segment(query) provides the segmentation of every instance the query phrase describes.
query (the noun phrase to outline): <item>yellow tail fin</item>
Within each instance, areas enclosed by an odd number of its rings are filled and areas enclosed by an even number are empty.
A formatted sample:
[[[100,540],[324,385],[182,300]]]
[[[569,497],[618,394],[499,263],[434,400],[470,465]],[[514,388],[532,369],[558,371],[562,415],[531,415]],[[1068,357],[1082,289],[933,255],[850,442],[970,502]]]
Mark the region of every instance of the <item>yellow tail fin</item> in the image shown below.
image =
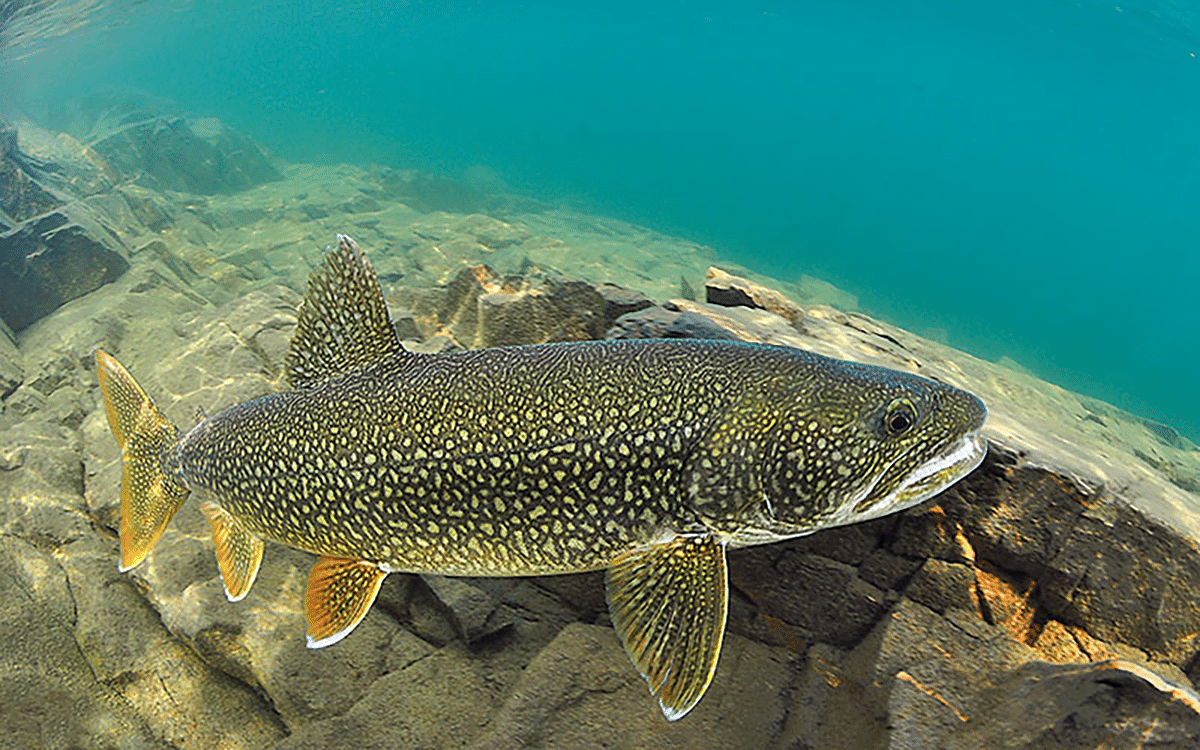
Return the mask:
[[[98,376],[104,398],[110,428],[121,448],[123,461],[120,522],[121,571],[126,571],[140,563],[158,540],[169,521],[188,497],[188,489],[166,473],[162,464],[163,453],[178,439],[178,430],[159,410],[150,398],[115,358],[98,349],[95,354]]]

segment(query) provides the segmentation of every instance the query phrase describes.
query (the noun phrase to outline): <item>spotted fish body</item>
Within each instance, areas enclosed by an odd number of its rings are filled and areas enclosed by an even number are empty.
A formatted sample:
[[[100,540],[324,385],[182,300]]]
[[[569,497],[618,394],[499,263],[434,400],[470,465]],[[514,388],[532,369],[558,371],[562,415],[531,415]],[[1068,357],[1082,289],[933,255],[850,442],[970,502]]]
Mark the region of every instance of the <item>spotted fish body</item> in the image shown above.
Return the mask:
[[[697,340],[610,341],[513,347],[434,355],[409,354],[397,342],[370,264],[350,239],[343,237],[312,278],[287,366],[293,389],[235,406],[178,434],[110,355],[97,353],[112,428],[124,448],[122,567],[140,562],[191,489],[203,492],[227,592],[235,600],[250,590],[266,538],[318,554],[306,602],[310,646],[340,640],[365,616],[385,574],[396,571],[485,576],[540,575],[604,569],[613,623],[668,718],[684,716],[702,696],[716,668],[727,606],[725,548],[776,541],[901,510],[936,493],[978,465],[986,448],[979,434],[986,412],[976,397],[952,387],[898,372],[836,360],[789,348]]]

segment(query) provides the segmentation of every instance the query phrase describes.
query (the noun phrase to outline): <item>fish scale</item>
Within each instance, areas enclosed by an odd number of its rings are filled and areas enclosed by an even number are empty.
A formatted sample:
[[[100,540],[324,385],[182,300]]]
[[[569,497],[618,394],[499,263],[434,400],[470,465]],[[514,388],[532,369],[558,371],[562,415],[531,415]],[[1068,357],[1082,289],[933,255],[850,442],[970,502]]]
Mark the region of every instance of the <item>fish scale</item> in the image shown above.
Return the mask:
[[[309,647],[325,647],[348,635],[368,612],[386,575],[398,571],[481,576],[545,575],[603,569],[613,625],[668,720],[684,717],[705,693],[715,673],[728,607],[726,548],[773,542],[902,510],[933,496],[980,464],[987,446],[980,434],[987,410],[974,395],[918,376],[824,357],[797,349],[726,341],[664,340],[559,343],[429,355],[407,352],[396,337],[374,270],[353,239],[341,236],[310,281],[286,364],[290,389],[229,408],[180,433],[111,354],[97,351],[97,367],[110,424],[123,452],[121,568],[140,563],[191,491],[203,493],[226,593],[234,601],[249,594],[268,539],[315,553],[305,603]]]
[[[639,341],[590,344],[554,344],[443,355],[435,366],[423,367],[403,356],[386,359],[310,390],[275,394],[218,414],[185,435],[176,454],[179,477],[190,486],[206,490],[256,533],[281,537],[285,542],[318,554],[356,556],[400,570],[478,575],[524,575],[598,569],[607,566],[616,551],[670,529],[701,529],[701,523],[687,502],[684,467],[715,413],[740,395],[739,379],[730,375],[730,346],[697,341],[690,357],[679,358],[675,345],[648,346]],[[468,373],[480,373],[466,393],[460,387],[450,404],[440,398]],[[617,389],[639,392],[647,407],[631,413]],[[374,535],[376,547],[363,546],[362,525],[394,532]],[[479,559],[456,545],[468,539],[478,539]],[[338,436],[321,442],[299,439],[323,430]],[[620,367],[596,368],[596,360],[627,361]],[[399,547],[377,541],[401,536],[411,544]],[[521,381],[525,374],[537,376],[537,392]],[[586,420],[568,416],[574,408],[586,411]],[[719,384],[720,399],[705,395]],[[502,558],[493,552],[499,544],[507,547]]]

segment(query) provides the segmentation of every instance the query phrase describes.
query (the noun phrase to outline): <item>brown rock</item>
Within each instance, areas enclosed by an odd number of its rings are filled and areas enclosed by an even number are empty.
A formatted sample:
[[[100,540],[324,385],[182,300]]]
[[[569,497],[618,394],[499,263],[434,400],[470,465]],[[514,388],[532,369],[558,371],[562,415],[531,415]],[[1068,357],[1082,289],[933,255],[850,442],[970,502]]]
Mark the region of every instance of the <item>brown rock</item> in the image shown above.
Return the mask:
[[[996,676],[1033,658],[1032,650],[1007,638],[1005,632],[982,623],[975,614],[952,608],[944,619],[919,605],[903,599],[845,659],[847,678],[861,686],[863,703],[887,717],[887,744],[877,746],[906,748],[937,747],[941,738],[955,735],[972,717],[974,701]]]
[[[933,558],[926,560],[913,576],[903,593],[913,600],[943,614],[952,606],[981,614],[976,585],[976,570],[968,565],[952,563]]]
[[[744,278],[732,275],[716,267],[709,267],[705,286],[707,303],[728,307],[748,307],[761,309],[773,312],[788,320],[794,326],[801,326],[804,314],[802,309],[780,292],[761,285]]]
[[[590,283],[550,277],[535,283],[517,283],[479,296],[479,328],[469,346],[474,348],[554,341],[580,341],[601,338],[605,329],[604,310],[607,304]]]
[[[500,600],[486,589],[475,584],[469,579],[453,578],[426,574],[423,579],[451,616],[458,638],[469,645],[509,627],[513,622],[508,613],[500,609]]]
[[[896,521],[898,525],[889,549],[894,553],[916,559],[930,557],[957,563],[974,564],[976,553],[957,520],[949,516],[942,507],[934,505],[922,511],[916,510],[900,515]]]
[[[819,643],[810,649],[805,673],[796,693],[779,746],[845,750],[875,748],[937,748],[945,737],[952,736],[970,719],[974,700],[993,678],[1031,659],[1033,651],[1004,637],[1004,633],[977,620],[972,613],[952,608],[945,617],[903,598],[852,650],[844,651]]]
[[[667,748],[722,747],[767,747],[773,745],[787,708],[788,685],[791,677],[786,658],[766,647],[735,636],[727,637],[714,682],[704,700],[682,721],[666,722],[637,672],[630,665],[612,628],[574,624],[568,625],[550,645],[532,661],[486,729],[467,746],[474,748],[576,748],[649,746]]]
[[[885,549],[876,549],[867,555],[858,569],[859,576],[880,589],[898,591],[902,589],[909,579],[922,564],[922,561],[896,555]]]
[[[1195,545],[1138,511],[1041,468],[1009,466],[1001,453],[950,495],[953,511],[984,557],[1009,570],[1024,573],[1037,581],[1039,601],[1052,619],[1079,624],[1096,637],[1127,643],[1153,655],[1162,655],[1179,665],[1197,651],[1192,634],[1200,630],[1200,613],[1194,606],[1194,592],[1200,589],[1200,556]],[[952,498],[972,496],[970,504]]]
[[[399,748],[460,748],[483,727],[491,710],[488,687],[473,658],[459,644],[453,644],[380,677],[369,685],[365,693],[347,711],[328,714],[299,730],[274,747],[278,750],[338,750],[348,747],[384,750]]]
[[[729,340],[738,340],[736,334],[707,318],[688,312],[683,312],[673,307],[671,302],[663,307],[652,307],[623,315],[616,319],[604,336],[609,339],[644,338],[691,338]]]
[[[1032,645],[1039,652],[1039,656],[1046,661],[1054,663],[1076,663],[1087,662],[1091,660],[1088,654],[1082,650],[1079,642],[1073,634],[1071,630],[1056,620],[1050,620],[1044,626]]]
[[[975,572],[983,618],[1006,629],[1015,640],[1036,646],[1034,642],[1044,642],[1039,631],[1045,618],[1039,613],[1034,582],[1024,575],[1008,573],[987,562],[981,562]]]
[[[501,278],[486,266],[473,266],[461,270],[442,289],[422,291],[396,288],[391,298],[404,307],[401,315],[410,317],[426,338],[444,334],[463,348],[473,348],[553,341],[587,340],[601,338],[613,307],[590,283],[551,276],[531,279],[517,277]]]
[[[742,307],[725,307],[673,298],[660,308],[651,308],[621,316],[606,335],[607,338],[693,338],[739,340],[757,343],[786,344],[794,340],[796,331],[785,319],[768,311]]]
[[[750,549],[730,557],[730,584],[755,605],[762,625],[754,633],[763,638],[774,632],[771,642],[795,645],[821,642],[848,648],[859,641],[886,612],[889,602],[884,592],[858,578],[854,567],[815,555],[793,550]]]
[[[650,298],[640,292],[622,287],[616,284],[606,282],[596,285],[595,289],[604,300],[603,326],[606,331],[613,326],[616,320],[624,315],[652,307],[654,303]]]
[[[1018,750],[1048,748],[1096,748],[1100,747],[1186,749],[1195,748],[1200,732],[1200,696],[1188,687],[1174,684],[1135,664],[1119,661],[1108,661],[1079,666],[1034,662],[1016,669],[980,697],[974,714],[957,733],[946,738],[944,746],[948,750],[972,750],[985,747],[1003,747]]]

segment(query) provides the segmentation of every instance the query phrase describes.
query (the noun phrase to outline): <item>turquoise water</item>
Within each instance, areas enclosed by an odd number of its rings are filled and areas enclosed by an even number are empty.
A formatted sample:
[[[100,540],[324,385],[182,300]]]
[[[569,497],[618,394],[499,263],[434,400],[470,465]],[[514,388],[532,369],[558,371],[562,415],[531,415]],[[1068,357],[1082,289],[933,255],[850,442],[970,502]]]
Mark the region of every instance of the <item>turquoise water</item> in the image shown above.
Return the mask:
[[[1169,423],[1200,441],[1200,398],[1196,398],[1200,218],[1200,2],[1002,2],[582,3],[253,3],[243,2],[66,3],[56,24],[17,37],[4,62],[0,113],[52,120],[60,102],[113,87],[163,97],[187,113],[219,117],[290,161],[373,162],[456,173],[481,163],[528,192],[696,239],[763,273],[789,280],[807,272],[856,293],[869,311],[992,360],[1007,355],[1049,380]]]

